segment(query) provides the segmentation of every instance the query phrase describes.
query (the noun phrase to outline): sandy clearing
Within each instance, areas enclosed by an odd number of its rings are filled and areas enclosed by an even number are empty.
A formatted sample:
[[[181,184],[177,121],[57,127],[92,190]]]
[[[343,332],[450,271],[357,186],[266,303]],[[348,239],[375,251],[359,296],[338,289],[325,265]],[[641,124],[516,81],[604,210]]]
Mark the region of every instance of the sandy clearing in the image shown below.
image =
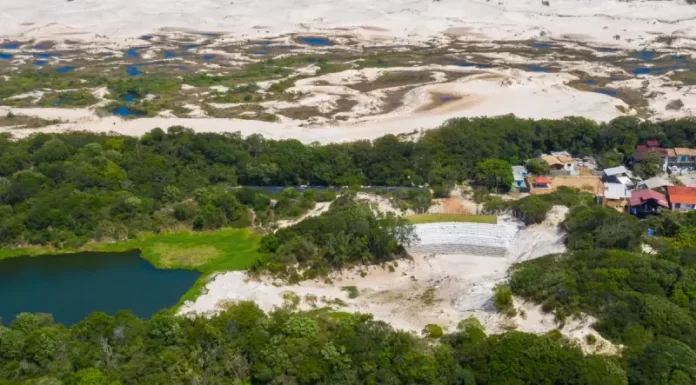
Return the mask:
[[[335,2],[328,0],[255,1],[251,0],[236,0],[232,4],[227,0],[180,0],[175,2],[159,0],[145,2],[133,0],[85,0],[69,4],[62,0],[29,0],[18,2],[3,0],[0,18],[0,33],[7,35],[20,35],[26,38],[83,39],[123,40],[160,30],[172,34],[199,32],[221,32],[242,37],[264,36],[294,32],[324,32],[341,35],[352,32],[363,38],[384,39],[391,37],[414,40],[446,35],[465,40],[486,37],[490,39],[564,38],[589,40],[609,45],[638,46],[649,44],[660,34],[693,37],[696,10],[682,1],[658,2],[623,2],[616,0],[552,0],[547,7],[537,0],[485,2],[481,0],[420,0],[409,2],[390,0],[369,3],[362,0]]]
[[[490,257],[456,254],[414,254],[412,260],[392,264],[347,270],[333,275],[330,283],[318,280],[306,281],[290,286],[267,279],[250,280],[244,272],[229,272],[216,275],[207,285],[207,291],[194,302],[188,302],[180,309],[181,314],[193,313],[208,314],[218,311],[227,304],[239,301],[253,301],[266,311],[286,305],[286,293],[291,292],[300,299],[298,307],[305,310],[329,306],[341,311],[369,313],[399,329],[420,333],[426,324],[437,324],[452,332],[460,321],[474,315],[482,321],[488,332],[499,333],[512,327],[522,331],[543,333],[559,327],[552,314],[543,314],[538,306],[515,300],[515,307],[521,310],[516,317],[509,319],[498,314],[493,307],[491,299],[494,286],[506,279],[508,269],[512,263],[551,253],[563,252],[562,235],[556,225],[566,216],[567,208],[556,206],[545,223],[519,231],[513,239],[506,257]],[[595,334],[602,343],[593,347],[585,346],[586,352],[599,348],[603,352],[615,352],[617,348],[601,338],[590,327],[594,321],[590,316],[581,320],[571,320],[562,330],[563,334],[582,343],[582,338],[589,333]],[[360,294],[352,300],[341,287],[355,286]],[[365,277],[360,276],[363,271],[368,273]],[[337,305],[336,298],[344,303]]]

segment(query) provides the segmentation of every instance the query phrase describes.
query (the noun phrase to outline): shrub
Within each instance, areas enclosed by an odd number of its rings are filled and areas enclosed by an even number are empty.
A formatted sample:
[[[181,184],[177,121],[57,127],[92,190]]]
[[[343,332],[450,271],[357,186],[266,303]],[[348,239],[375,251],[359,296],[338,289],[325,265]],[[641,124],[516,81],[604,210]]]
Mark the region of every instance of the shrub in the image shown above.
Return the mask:
[[[357,287],[355,286],[345,286],[340,289],[348,293],[348,297],[351,299],[357,298],[359,295],[359,291]]]
[[[442,327],[436,324],[429,324],[427,325],[426,325],[422,332],[425,337],[437,339],[442,337],[444,334]]]

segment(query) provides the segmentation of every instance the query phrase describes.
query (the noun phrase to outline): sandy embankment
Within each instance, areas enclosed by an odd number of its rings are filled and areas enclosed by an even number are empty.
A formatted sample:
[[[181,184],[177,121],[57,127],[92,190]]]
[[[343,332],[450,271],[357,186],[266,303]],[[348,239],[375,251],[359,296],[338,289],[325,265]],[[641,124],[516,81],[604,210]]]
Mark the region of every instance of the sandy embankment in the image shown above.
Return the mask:
[[[190,313],[207,314],[217,311],[227,303],[239,301],[253,301],[266,311],[283,306],[290,291],[300,298],[299,308],[307,310],[317,307],[331,306],[340,311],[371,313],[377,319],[387,322],[396,328],[420,333],[426,324],[437,324],[449,331],[455,331],[458,323],[472,315],[478,317],[489,332],[495,333],[512,328],[523,331],[541,333],[558,328],[552,315],[541,312],[540,307],[516,301],[516,307],[524,311],[511,320],[496,313],[491,301],[492,290],[495,285],[505,280],[508,268],[515,262],[564,251],[562,235],[557,228],[557,223],[564,218],[567,209],[556,207],[546,223],[520,230],[512,240],[505,257],[488,257],[465,255],[415,254],[412,261],[399,261],[393,272],[385,266],[345,271],[332,277],[332,284],[321,281],[306,281],[290,286],[267,280],[250,280],[244,272],[230,272],[217,275],[207,286],[207,291],[194,302],[188,302],[181,309],[182,314]],[[594,347],[584,346],[588,352],[597,349],[607,352],[614,352],[616,348],[600,337],[589,327],[594,321],[590,316],[582,320],[572,320],[561,332],[581,343],[587,333],[594,333],[602,343]],[[361,294],[352,300],[341,287],[355,286]],[[336,305],[334,299],[340,299],[345,305]],[[362,269],[368,272],[366,277],[359,276]]]

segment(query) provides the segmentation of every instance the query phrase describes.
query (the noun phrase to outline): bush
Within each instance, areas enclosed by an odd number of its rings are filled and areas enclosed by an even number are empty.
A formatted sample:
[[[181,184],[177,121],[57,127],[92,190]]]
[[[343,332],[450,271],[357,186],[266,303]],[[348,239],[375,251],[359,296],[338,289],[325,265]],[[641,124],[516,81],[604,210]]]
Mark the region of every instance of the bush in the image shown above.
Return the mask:
[[[198,205],[195,201],[189,200],[190,201],[181,202],[174,205],[174,216],[177,220],[182,221],[186,221],[191,219],[195,217],[198,211]]]
[[[588,334],[585,339],[587,344],[592,346],[596,344],[597,343],[597,339],[595,335],[593,334]]]
[[[496,308],[499,312],[504,313],[509,316],[514,316],[515,314],[512,292],[511,288],[506,284],[499,284],[494,288],[494,292],[493,301]]]
[[[354,299],[358,297],[359,295],[359,291],[357,287],[355,286],[345,286],[341,288],[341,290],[347,292],[350,299]]]
[[[442,327],[436,324],[430,324],[426,325],[422,332],[423,335],[428,338],[438,339],[442,337],[444,334]]]

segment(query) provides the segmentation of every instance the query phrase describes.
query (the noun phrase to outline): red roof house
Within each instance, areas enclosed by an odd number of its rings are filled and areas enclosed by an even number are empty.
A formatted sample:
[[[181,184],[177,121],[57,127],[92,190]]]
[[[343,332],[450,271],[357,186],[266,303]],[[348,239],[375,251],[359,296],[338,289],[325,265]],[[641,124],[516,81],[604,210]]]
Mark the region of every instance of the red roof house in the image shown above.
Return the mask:
[[[660,142],[657,140],[647,140],[646,143],[648,147],[658,147],[660,146]]]
[[[672,210],[687,211],[693,210],[696,206],[696,188],[692,187],[676,186],[667,186],[667,192],[668,200],[671,206]]]
[[[669,209],[669,204],[667,198],[664,194],[653,190],[645,189],[647,190],[642,190],[632,191],[630,201],[630,206],[639,206],[644,205],[649,203],[664,207]]]

